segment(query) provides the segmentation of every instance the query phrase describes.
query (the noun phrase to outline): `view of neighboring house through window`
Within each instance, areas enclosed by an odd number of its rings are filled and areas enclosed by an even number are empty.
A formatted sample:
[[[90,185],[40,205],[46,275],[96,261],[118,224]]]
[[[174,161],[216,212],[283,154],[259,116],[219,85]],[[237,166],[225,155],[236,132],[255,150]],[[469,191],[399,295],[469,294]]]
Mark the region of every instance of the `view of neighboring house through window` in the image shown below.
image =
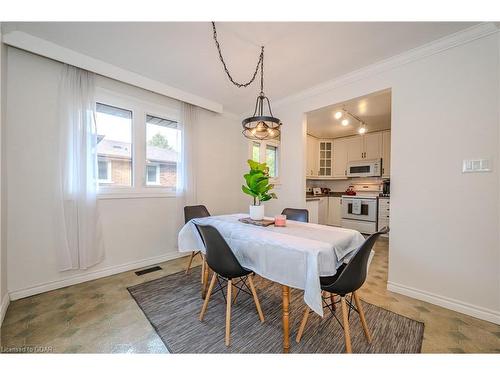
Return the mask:
[[[277,179],[279,175],[278,167],[279,165],[279,141],[273,140],[263,140],[261,141],[252,141],[250,144],[250,148],[249,152],[252,160],[262,163],[265,162],[269,168],[269,176],[272,178]]]
[[[272,145],[267,144],[266,147],[266,161],[267,165],[269,168],[269,176],[272,177],[277,177],[277,147]]]
[[[176,189],[177,179],[177,164],[179,159],[181,143],[181,132],[178,128],[178,123],[175,121],[150,115],[146,115],[146,179],[145,177],[146,186],[161,186],[173,191]]]
[[[98,177],[100,186],[132,186],[132,111],[111,106],[106,104],[96,103],[97,148],[98,162]]]

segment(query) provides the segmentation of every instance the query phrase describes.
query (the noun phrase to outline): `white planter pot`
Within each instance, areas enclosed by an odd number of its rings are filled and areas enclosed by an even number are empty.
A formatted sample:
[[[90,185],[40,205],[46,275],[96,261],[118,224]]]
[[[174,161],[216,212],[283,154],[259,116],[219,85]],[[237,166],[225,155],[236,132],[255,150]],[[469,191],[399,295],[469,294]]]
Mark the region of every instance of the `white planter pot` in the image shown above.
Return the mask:
[[[264,205],[260,204],[262,205],[257,206],[251,205],[249,206],[250,218],[253,220],[263,220],[264,216]]]

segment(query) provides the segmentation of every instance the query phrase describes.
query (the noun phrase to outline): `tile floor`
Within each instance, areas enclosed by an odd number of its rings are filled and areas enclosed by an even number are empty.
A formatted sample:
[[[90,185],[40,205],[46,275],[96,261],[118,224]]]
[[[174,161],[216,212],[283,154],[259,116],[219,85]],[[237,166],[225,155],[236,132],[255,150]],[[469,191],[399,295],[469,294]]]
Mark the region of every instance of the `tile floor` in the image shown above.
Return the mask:
[[[188,258],[181,258],[161,264],[163,270],[141,276],[137,276],[131,271],[49,292],[11,302],[1,329],[1,347],[4,352],[37,350],[41,351],[63,353],[167,353],[166,348],[128,292],[126,287],[137,284],[180,271],[185,267]],[[394,293],[386,290],[388,263],[388,241],[382,238],[375,246],[376,254],[371,265],[369,276],[360,293],[362,300],[425,323],[424,338],[422,352],[442,352],[460,353],[477,352],[500,353],[500,326]],[[292,338],[297,334],[292,331]]]

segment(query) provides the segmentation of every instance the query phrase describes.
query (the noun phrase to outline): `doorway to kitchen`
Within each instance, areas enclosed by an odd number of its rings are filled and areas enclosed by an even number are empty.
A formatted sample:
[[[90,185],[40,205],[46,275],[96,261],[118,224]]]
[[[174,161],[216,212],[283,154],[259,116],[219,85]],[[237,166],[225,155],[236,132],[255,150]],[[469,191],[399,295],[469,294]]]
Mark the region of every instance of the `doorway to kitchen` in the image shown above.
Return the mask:
[[[389,226],[390,217],[391,135],[391,89],[387,89],[327,106],[306,113],[307,124],[306,177],[306,204],[311,214],[311,221],[321,224],[354,229],[366,235],[373,233],[385,226]]]

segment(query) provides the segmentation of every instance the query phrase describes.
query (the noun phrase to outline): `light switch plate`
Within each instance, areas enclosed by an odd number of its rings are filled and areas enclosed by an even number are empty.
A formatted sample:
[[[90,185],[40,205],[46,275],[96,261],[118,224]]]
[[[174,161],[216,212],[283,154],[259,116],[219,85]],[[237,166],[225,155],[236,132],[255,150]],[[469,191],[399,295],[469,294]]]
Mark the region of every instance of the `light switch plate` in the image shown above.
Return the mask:
[[[491,172],[491,160],[489,159],[469,159],[467,160],[463,160],[463,164],[462,171],[464,173],[472,173]]]

